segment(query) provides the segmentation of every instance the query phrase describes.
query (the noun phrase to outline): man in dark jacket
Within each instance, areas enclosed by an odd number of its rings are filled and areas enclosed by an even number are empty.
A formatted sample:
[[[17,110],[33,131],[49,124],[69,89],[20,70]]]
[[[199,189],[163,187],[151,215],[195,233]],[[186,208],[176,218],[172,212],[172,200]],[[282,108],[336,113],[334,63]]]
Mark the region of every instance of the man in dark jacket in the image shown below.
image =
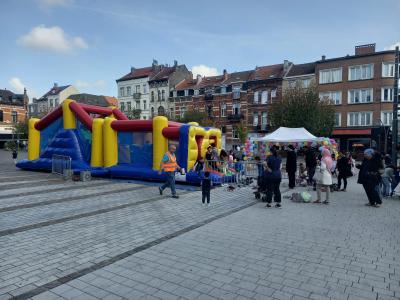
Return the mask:
[[[374,149],[366,149],[364,152],[364,159],[361,165],[356,167],[360,169],[358,179],[358,183],[362,184],[367,196],[369,201],[370,202],[365,205],[369,206],[378,207],[382,204],[381,196],[379,190],[379,186],[381,179],[380,175],[379,170],[383,168],[383,165],[380,154],[375,153]]]
[[[313,184],[313,179],[315,172],[316,167],[317,165],[317,161],[315,153],[313,149],[306,147],[305,155],[305,159],[308,177],[308,184],[311,185]]]
[[[286,167],[286,172],[288,173],[289,183],[289,188],[292,189],[295,187],[295,176],[297,169],[297,156],[295,151],[293,145],[289,145],[288,148],[289,149],[287,154]]]

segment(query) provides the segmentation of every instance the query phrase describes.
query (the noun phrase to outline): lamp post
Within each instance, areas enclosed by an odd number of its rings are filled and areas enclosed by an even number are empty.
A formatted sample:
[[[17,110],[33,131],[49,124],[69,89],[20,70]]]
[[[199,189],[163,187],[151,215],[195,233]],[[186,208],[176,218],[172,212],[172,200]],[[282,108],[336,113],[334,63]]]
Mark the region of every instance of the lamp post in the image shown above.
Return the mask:
[[[398,134],[398,88],[399,66],[399,48],[397,45],[395,50],[394,81],[394,86],[393,90],[394,94],[393,105],[393,116],[392,137],[392,160],[396,167],[397,165],[397,156]]]

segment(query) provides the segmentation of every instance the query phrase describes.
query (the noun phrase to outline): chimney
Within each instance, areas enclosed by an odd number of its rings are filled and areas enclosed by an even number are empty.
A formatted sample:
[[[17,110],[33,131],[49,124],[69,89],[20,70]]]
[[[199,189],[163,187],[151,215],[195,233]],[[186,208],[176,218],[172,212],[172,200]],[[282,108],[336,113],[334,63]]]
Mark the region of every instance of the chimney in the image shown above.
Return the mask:
[[[53,88],[57,88],[58,86],[58,84],[56,83],[54,83]]]
[[[133,67],[131,67],[131,72],[132,74],[135,70],[135,68]]]
[[[324,61],[325,61],[326,57],[325,55],[322,55],[321,60]]]
[[[24,93],[25,97],[27,95],[27,91],[25,86],[24,88]]]
[[[283,68],[285,73],[287,71],[289,67],[289,63],[291,63],[287,60],[284,60]]]
[[[202,80],[202,78],[200,74],[197,74],[196,79],[196,85],[200,84],[200,83]]]
[[[368,54],[375,53],[375,48],[376,44],[374,43],[372,44],[361,45],[355,46],[355,55],[364,55]]]
[[[178,65],[178,61],[176,60],[174,60],[174,67],[177,67]]]
[[[228,78],[228,73],[226,69],[224,69],[223,72],[223,76],[226,81]]]

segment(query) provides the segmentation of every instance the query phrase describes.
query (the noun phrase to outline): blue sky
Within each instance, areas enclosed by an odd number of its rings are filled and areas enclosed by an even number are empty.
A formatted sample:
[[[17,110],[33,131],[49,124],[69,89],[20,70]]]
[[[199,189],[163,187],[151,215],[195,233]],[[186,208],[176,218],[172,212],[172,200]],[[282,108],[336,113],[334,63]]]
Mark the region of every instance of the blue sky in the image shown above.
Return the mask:
[[[184,64],[190,69],[200,70],[206,74],[220,73],[225,68],[230,72],[251,69],[257,66],[280,63],[286,58],[295,63],[303,63],[319,59],[323,55],[331,57],[353,54],[355,45],[375,42],[379,51],[400,42],[400,0],[375,1],[365,0],[356,1],[346,0],[326,1],[322,0],[240,1],[205,0],[201,1],[132,1],[46,0],[2,0],[0,4],[1,69],[0,74],[0,88],[6,88],[19,92],[26,86],[30,96],[42,96],[56,81],[59,85],[74,84],[82,92],[109,95],[116,95],[117,91],[115,80],[129,72],[131,66],[141,67],[150,65],[154,57],[159,62],[172,64],[175,59]]]

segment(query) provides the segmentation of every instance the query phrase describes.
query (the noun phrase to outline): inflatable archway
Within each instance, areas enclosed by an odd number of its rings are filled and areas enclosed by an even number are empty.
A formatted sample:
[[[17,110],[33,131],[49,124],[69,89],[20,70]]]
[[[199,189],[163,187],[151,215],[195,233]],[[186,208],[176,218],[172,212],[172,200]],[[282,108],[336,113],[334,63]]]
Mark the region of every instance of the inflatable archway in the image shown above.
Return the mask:
[[[83,104],[67,99],[57,108],[41,119],[29,119],[29,126],[28,159],[17,162],[17,167],[25,169],[51,171],[53,154],[71,157],[73,172],[79,172],[85,170],[90,170],[93,176],[105,176],[155,180],[161,180],[163,175],[158,174],[161,160],[171,142],[177,145],[177,159],[179,165],[189,171],[181,180],[192,183],[200,182],[199,174],[190,171],[198,159],[204,158],[207,146],[213,144],[221,151],[221,133],[219,129],[202,127],[195,123],[186,124],[169,121],[166,117],[158,116],[151,120],[129,120],[119,109],[112,107],[101,107]]]

